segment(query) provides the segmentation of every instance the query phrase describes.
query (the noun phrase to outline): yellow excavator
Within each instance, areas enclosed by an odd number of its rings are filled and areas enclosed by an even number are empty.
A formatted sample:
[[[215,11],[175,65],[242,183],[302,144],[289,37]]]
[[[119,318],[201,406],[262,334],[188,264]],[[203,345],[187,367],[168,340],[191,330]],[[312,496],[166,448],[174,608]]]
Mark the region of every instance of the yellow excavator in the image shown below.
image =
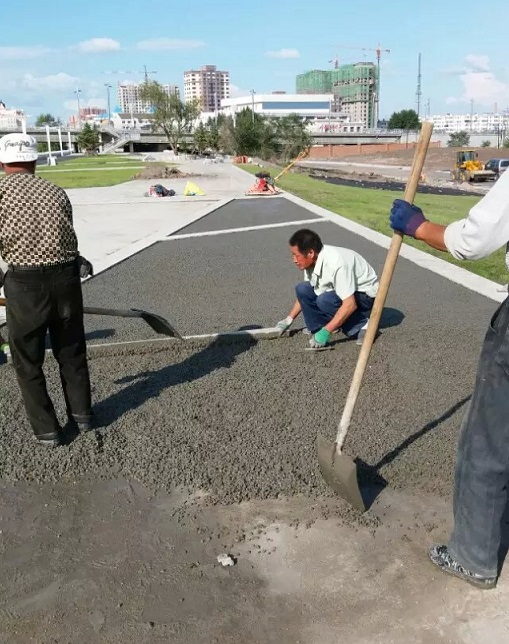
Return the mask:
[[[452,180],[462,182],[469,182],[493,180],[495,179],[495,173],[490,170],[485,170],[482,162],[478,160],[478,155],[477,151],[469,149],[471,150],[461,150],[457,152],[456,161],[454,168],[451,172]]]

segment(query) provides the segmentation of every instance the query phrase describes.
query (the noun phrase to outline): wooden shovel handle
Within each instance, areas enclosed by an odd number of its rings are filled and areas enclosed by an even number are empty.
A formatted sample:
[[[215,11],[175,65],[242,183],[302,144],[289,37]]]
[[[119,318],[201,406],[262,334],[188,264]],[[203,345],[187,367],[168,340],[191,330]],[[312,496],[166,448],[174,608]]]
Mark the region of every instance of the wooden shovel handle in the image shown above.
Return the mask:
[[[2,297],[0,297],[0,306],[6,306],[6,299]]]
[[[394,231],[380,280],[379,288],[375,300],[350,387],[342,416],[338,428],[336,440],[336,452],[341,453],[345,441],[366,367],[384,306],[399,254],[403,238],[401,233]],[[415,152],[411,170],[403,197],[405,201],[413,203],[423,168],[433,129],[433,124],[429,122],[423,122],[419,139]]]

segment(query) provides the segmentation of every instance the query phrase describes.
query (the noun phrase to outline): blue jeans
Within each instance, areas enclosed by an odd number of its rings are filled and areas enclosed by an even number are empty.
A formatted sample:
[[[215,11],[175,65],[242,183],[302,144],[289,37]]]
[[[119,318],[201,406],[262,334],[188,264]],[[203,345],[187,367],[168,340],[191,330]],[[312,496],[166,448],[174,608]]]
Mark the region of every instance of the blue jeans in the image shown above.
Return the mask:
[[[463,566],[473,572],[486,577],[497,577],[499,551],[502,535],[502,521],[508,498],[509,468],[509,297],[499,308],[493,317],[485,338],[479,361],[475,387],[462,427],[458,448],[455,478],[454,503],[454,527],[448,546],[450,554]]]
[[[306,326],[311,333],[315,333],[329,322],[334,317],[343,302],[334,291],[328,291],[317,296],[309,282],[305,281],[299,283],[296,287],[296,295],[301,307]],[[360,330],[368,320],[375,299],[361,292],[355,292],[354,295],[358,309],[346,320],[341,329],[348,338],[355,338]]]

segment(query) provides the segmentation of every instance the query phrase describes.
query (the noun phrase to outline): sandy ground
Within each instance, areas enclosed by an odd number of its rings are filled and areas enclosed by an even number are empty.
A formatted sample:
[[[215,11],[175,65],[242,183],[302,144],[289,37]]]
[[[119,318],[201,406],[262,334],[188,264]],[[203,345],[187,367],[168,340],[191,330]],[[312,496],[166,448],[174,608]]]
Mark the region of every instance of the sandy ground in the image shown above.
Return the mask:
[[[375,346],[352,424],[347,450],[369,464],[388,484],[365,515],[359,515],[327,489],[318,471],[314,442],[319,431],[332,439],[341,413],[359,348],[338,335],[332,351],[313,354],[303,351],[308,339],[300,332],[278,340],[213,341],[108,347],[99,344],[153,337],[142,324],[107,318],[87,319],[94,401],[99,431],[79,437],[68,435],[67,445],[51,452],[32,442],[12,368],[0,365],[0,554],[3,574],[0,583],[0,641],[44,644],[169,642],[346,644],[480,644],[505,641],[509,628],[506,606],[508,583],[505,571],[496,590],[486,594],[436,572],[426,559],[426,546],[445,538],[450,527],[451,485],[457,432],[472,389],[477,354],[495,303],[400,258],[379,340]],[[145,307],[168,316],[186,333],[271,325],[287,313],[298,274],[288,258],[287,238],[308,212],[282,200],[240,199],[102,273],[84,286],[87,303]],[[356,248],[379,270],[384,258],[383,249],[326,221],[313,224],[327,242]],[[62,421],[66,415],[54,363],[46,362],[50,389]],[[211,235],[232,226],[249,228],[258,215],[260,224],[288,222],[288,227]],[[233,555],[236,565],[224,569],[216,560],[223,551]]]

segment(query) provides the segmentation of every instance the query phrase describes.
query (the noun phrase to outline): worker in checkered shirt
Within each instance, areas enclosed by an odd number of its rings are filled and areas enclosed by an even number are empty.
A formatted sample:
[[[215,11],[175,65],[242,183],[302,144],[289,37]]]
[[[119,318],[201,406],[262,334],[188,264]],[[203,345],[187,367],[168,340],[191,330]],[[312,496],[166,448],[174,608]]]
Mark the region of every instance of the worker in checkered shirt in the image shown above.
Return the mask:
[[[5,174],[0,180],[0,254],[8,266],[4,279],[4,288],[7,301],[7,325],[12,359],[28,417],[36,438],[40,443],[52,446],[61,444],[62,430],[47,390],[43,369],[46,337],[48,330],[54,357],[58,362],[69,422],[82,432],[92,428],[91,395],[84,329],[81,278],[92,274],[92,265],[79,255],[77,239],[73,225],[72,207],[65,191],[35,174],[37,156],[37,140],[25,134],[15,133],[0,137],[0,164]]]

